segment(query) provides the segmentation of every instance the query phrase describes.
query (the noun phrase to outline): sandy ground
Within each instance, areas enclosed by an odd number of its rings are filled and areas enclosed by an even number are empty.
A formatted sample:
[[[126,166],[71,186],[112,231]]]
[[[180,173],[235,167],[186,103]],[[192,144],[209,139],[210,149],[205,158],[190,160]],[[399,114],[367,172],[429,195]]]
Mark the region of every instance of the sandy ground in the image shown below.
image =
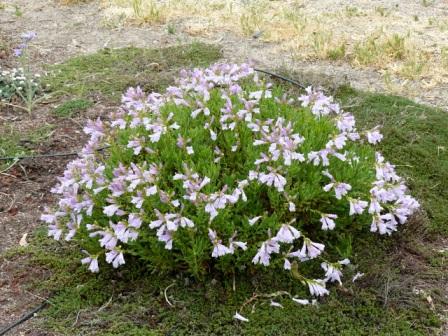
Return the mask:
[[[187,20],[178,22],[175,34],[169,34],[165,25],[140,27],[129,25],[110,27],[106,25],[104,16],[97,2],[68,6],[63,6],[52,0],[0,0],[0,4],[5,4],[4,9],[0,9],[0,32],[13,40],[25,31],[36,31],[38,35],[36,43],[38,51],[35,66],[42,69],[44,64],[61,62],[75,55],[94,52],[105,47],[114,48],[129,46],[157,48],[196,40],[223,45],[224,59],[237,62],[251,60],[259,67],[273,70],[284,67],[301,74],[299,79],[319,84],[334,85],[349,84],[358,89],[378,91],[391,91],[386,86],[380,71],[354,68],[348,64],[323,61],[298,61],[288,53],[284,53],[277,43],[246,37],[228,29],[214,30],[204,35],[192,34],[192,23]],[[28,175],[24,180],[22,171],[18,166],[10,173],[13,177],[0,179],[0,202],[4,205],[0,212],[0,233],[9,239],[0,240],[0,252],[17,244],[24,233],[29,233],[40,224],[37,219],[43,205],[52,202],[48,192],[49,186],[54,184],[56,175],[60,174],[67,160],[60,160],[57,164],[51,162],[43,162],[38,165],[23,162]],[[24,312],[42,301],[36,297],[26,291],[27,270],[20,269],[20,257],[12,263],[0,259],[0,327],[15,320]],[[419,101],[448,109],[448,84],[441,84],[423,89],[397,92]],[[76,148],[80,138],[78,125],[62,125],[61,131],[53,136],[53,151],[72,148]],[[48,335],[37,331],[27,322],[20,328],[13,331],[10,335]],[[433,16],[443,15],[448,8],[448,1],[440,1],[429,9]],[[417,1],[409,1],[407,10],[418,10]],[[363,1],[364,6],[375,6],[384,1]],[[324,4],[313,0],[317,10],[325,10]],[[408,83],[411,87],[420,88],[422,83]],[[19,18],[13,13],[18,9],[22,14]],[[400,80],[395,79],[398,90],[400,86]],[[340,7],[344,2],[335,1]],[[6,119],[0,119],[0,125]],[[20,176],[20,182],[15,181]]]
[[[358,89],[391,92],[407,96],[419,102],[423,102],[448,109],[448,80],[444,77],[436,84],[427,83],[424,79],[418,81],[404,80],[392,75],[386,84],[383,71],[355,68],[347,63],[316,60],[299,61],[289,52],[284,51],[279,42],[267,42],[262,38],[258,39],[248,38],[226,28],[221,30],[215,29],[205,33],[194,29],[197,20],[181,18],[176,21],[175,34],[169,34],[166,25],[143,26],[121,25],[111,25],[97,2],[68,6],[62,6],[53,0],[32,1],[28,0],[3,0],[6,9],[0,11],[0,27],[6,35],[16,36],[22,32],[32,30],[37,32],[39,36],[37,43],[41,54],[41,61],[46,63],[59,62],[71,56],[83,53],[90,53],[105,47],[116,48],[127,46],[146,47],[159,47],[199,40],[222,45],[225,59],[238,62],[251,59],[257,66],[272,69],[284,67],[302,74],[307,81],[319,83],[349,84]],[[406,12],[408,17],[417,12],[422,23],[431,19],[440,24],[446,21],[448,30],[448,1],[436,1],[427,7],[422,7],[421,2],[416,0],[403,2],[369,1],[355,0],[360,11],[377,8],[381,5],[388,4],[385,8],[394,7],[398,12],[393,15],[399,17]],[[439,28],[424,28],[419,29],[421,37],[417,42],[424,48],[428,48],[432,45],[441,48],[448,45],[448,32],[441,33]],[[329,0],[324,1],[310,1],[313,11],[325,11],[325,5],[329,6]],[[346,8],[347,1],[331,1],[333,10]],[[398,32],[402,31],[406,21],[402,18],[402,24],[394,28]],[[16,17],[14,4],[23,13],[21,17]],[[348,19],[363,22],[364,17],[355,17]],[[372,31],[374,25],[366,23],[366,27]],[[356,34],[353,30],[345,34]]]

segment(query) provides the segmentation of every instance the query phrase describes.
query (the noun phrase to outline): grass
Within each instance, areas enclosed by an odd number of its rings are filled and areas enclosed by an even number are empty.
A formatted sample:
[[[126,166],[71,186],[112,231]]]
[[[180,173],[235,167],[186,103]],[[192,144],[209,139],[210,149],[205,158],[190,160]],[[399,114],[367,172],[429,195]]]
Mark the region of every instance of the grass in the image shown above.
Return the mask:
[[[117,271],[104,268],[99,275],[88,274],[79,264],[80,252],[74,247],[49,241],[45,236],[45,230],[39,230],[29,240],[32,245],[26,248],[18,248],[14,253],[10,251],[6,258],[14,258],[21,254],[27,256],[22,272],[34,267],[50,269],[53,275],[46,279],[37,279],[30,287],[46,294],[50,287],[54,295],[50,300],[51,304],[42,314],[39,327],[63,335],[87,334],[94,335],[296,335],[304,335],[426,335],[441,326],[438,317],[430,310],[423,297],[413,295],[409,284],[403,285],[399,268],[393,266],[393,261],[386,254],[391,247],[390,241],[367,235],[359,238],[368,239],[356,251],[354,258],[361,270],[369,270],[366,279],[354,285],[347,281],[346,286],[339,289],[333,287],[333,293],[317,306],[306,307],[297,305],[288,299],[283,302],[285,309],[271,308],[268,300],[255,301],[253,315],[250,306],[242,311],[252,322],[245,324],[234,322],[232,316],[253,293],[270,293],[280,288],[291,290],[300,286],[289,278],[275,273],[251,276],[239,275],[236,279],[236,291],[232,291],[232,279],[208,278],[206,283],[197,283],[180,275],[163,276],[149,273],[136,262]],[[375,261],[372,265],[372,258],[382,257],[381,262]]]
[[[148,25],[159,25],[163,22],[169,27],[177,26],[184,27],[183,32],[195,36],[211,37],[223,31],[231,31],[240,36],[242,43],[247,44],[247,38],[252,37],[264,42],[272,42],[266,47],[281,54],[291,55],[293,59],[304,60],[321,60],[347,63],[352,66],[384,71],[392,71],[395,76],[403,80],[414,80],[419,90],[425,90],[425,84],[420,84],[422,79],[435,84],[441,84],[448,73],[440,60],[440,50],[445,44],[442,34],[431,34],[431,43],[428,43],[427,27],[421,24],[417,15],[423,20],[430,20],[432,27],[443,33],[447,30],[446,20],[439,19],[443,17],[442,8],[426,8],[433,4],[434,0],[422,1],[422,6],[418,12],[407,1],[400,5],[378,6],[359,0],[351,1],[349,5],[344,2],[335,4],[325,11],[319,10],[318,6],[304,1],[272,1],[264,0],[230,1],[207,0],[199,1],[188,0],[160,2],[152,0],[111,0],[101,9],[106,23]],[[384,36],[377,37],[379,30]],[[435,9],[438,13],[432,14]]]
[[[52,89],[58,90],[77,99],[95,99],[98,95],[114,103],[119,101],[123,92],[127,87],[140,85],[147,91],[157,91],[171,83],[174,77],[181,68],[201,66],[211,63],[221,56],[220,49],[216,46],[199,43],[195,43],[185,46],[181,45],[162,49],[141,49],[137,48],[113,49],[107,49],[95,54],[76,57],[62,64],[53,66],[49,69],[52,74],[45,84],[49,84]]]
[[[45,124],[27,132],[20,132],[12,128],[5,128],[0,130],[0,157],[12,157],[29,154],[33,151],[33,147],[47,140],[51,134],[55,125]],[[0,161],[0,171],[6,168],[15,161],[13,160],[8,160],[4,161]]]
[[[284,309],[270,307],[267,300],[257,300],[253,314],[249,305],[242,313],[250,319],[250,323],[238,323],[231,317],[253,293],[270,293],[281,288],[300,293],[304,289],[287,276],[271,273],[260,275],[237,275],[234,292],[232,279],[223,279],[218,276],[203,283],[197,283],[181,274],[164,275],[149,272],[136,261],[116,271],[103,266],[100,274],[89,274],[79,263],[80,251],[72,244],[54,242],[45,237],[45,229],[38,230],[27,239],[31,245],[10,250],[0,257],[18,263],[17,275],[39,269],[48,269],[47,276],[37,278],[29,286],[29,290],[45,295],[51,292],[50,304],[35,323],[35,328],[63,335],[352,335],[428,335],[440,332],[441,320],[437,314],[447,302],[439,286],[446,272],[446,254],[437,254],[428,240],[448,233],[446,218],[448,214],[448,147],[448,120],[444,111],[417,104],[403,98],[356,91],[345,86],[334,91],[336,96],[346,108],[356,114],[359,128],[381,124],[385,139],[381,147],[387,158],[400,163],[397,170],[408,179],[409,186],[422,203],[426,211],[392,237],[381,237],[365,231],[353,236],[352,266],[348,270],[344,287],[332,286],[332,294],[316,306],[299,306],[288,300],[283,301]],[[121,49],[76,58],[56,67],[60,71],[51,79],[53,90],[63,89],[69,92],[75,102],[87,98],[92,91],[116,101],[126,85],[140,84],[149,89],[160,90],[171,83],[172,70],[191,65],[206,65],[219,57],[218,47],[197,45],[180,48],[158,50]],[[348,279],[359,270],[367,275],[354,285]],[[163,70],[159,73],[147,68],[153,62],[158,62]],[[424,289],[425,296],[413,294],[415,288]],[[428,295],[434,300],[435,310],[428,303]]]
[[[70,100],[63,103],[59,106],[55,108],[53,112],[56,116],[61,117],[71,117],[76,114],[86,110],[94,104],[91,101],[83,99],[72,99],[74,100]]]
[[[385,64],[395,61],[405,60],[409,54],[409,50],[406,44],[406,36],[401,36],[397,34],[394,34],[390,36],[385,36],[381,33],[378,32],[373,34],[363,41],[354,46],[353,63],[366,66],[382,66]]]

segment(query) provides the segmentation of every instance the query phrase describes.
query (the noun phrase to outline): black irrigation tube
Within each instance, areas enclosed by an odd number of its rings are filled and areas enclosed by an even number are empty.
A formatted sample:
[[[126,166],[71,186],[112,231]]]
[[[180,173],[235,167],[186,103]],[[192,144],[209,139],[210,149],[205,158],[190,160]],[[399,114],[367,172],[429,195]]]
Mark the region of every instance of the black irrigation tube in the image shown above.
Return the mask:
[[[46,300],[41,303],[41,304],[30,311],[24,315],[18,320],[10,325],[0,330],[0,336],[2,336],[6,334],[6,333],[14,328],[19,325],[23,323],[34,316],[34,314],[35,314],[44,308],[47,304],[47,300]]]
[[[46,154],[28,155],[4,157],[0,157],[0,161],[5,160],[12,160],[31,159],[40,158],[59,157],[72,156],[79,155],[79,152],[62,152],[58,153],[48,153]],[[100,148],[96,149],[96,151],[100,151],[105,149],[109,147],[110,146],[105,146]]]
[[[34,316],[34,314],[43,309],[47,304],[48,300],[44,300],[41,304],[33,309],[29,312],[24,315],[18,320],[0,331],[0,336],[2,336],[12,329],[26,321]],[[58,157],[62,157],[78,155],[78,152],[64,152],[60,153],[47,154],[33,155],[24,156],[6,157],[0,157],[0,161],[5,160],[18,160],[30,158],[30,159],[41,158]],[[305,86],[296,81],[291,79],[262,69],[254,68],[255,71],[266,74],[275,78],[288,82],[301,88],[305,90]],[[108,146],[97,149],[99,151],[106,149]]]
[[[307,88],[302,84],[294,80],[284,76],[274,73],[262,69],[254,68],[255,71],[266,74],[270,76],[290,83],[303,89]]]

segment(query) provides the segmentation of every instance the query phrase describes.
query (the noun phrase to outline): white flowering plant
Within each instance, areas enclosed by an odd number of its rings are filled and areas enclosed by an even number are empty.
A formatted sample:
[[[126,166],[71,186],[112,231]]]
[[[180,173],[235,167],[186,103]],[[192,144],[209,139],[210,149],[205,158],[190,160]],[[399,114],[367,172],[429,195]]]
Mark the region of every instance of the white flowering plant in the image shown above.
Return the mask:
[[[109,263],[115,268],[125,263],[128,255],[140,258],[156,269],[188,272],[199,279],[209,272],[234,273],[252,271],[261,271],[267,267],[286,270],[308,287],[311,295],[320,296],[328,293],[327,282],[341,283],[343,265],[350,263],[348,259],[330,261],[338,233],[353,233],[363,228],[381,234],[392,234],[420,205],[408,194],[404,181],[374,147],[382,138],[379,129],[357,130],[354,115],[343,111],[333,99],[310,87],[299,97],[288,96],[281,88],[272,85],[262,78],[249,65],[217,64],[207,69],[183,70],[175,86],[168,87],[164,93],[145,94],[140,88],[131,88],[123,95],[121,107],[106,120],[89,121],[84,130],[90,137],[79,158],[71,162],[52,191],[60,196],[57,208],[42,215],[42,220],[48,223],[50,236],[56,239],[75,240],[82,246],[85,256],[81,261],[93,272],[98,272],[100,264]],[[304,274],[301,263],[317,263],[321,268],[320,274]],[[308,304],[309,300],[293,298],[297,303]]]
[[[0,103],[4,105],[11,106],[17,108],[23,109],[30,113],[38,101],[44,97],[37,99],[35,98],[42,92],[41,77],[39,73],[33,73],[31,69],[28,49],[29,49],[30,44],[38,35],[34,32],[26,32],[20,35],[21,43],[12,51],[21,66],[10,69],[5,69],[0,66]],[[22,100],[25,105],[25,107],[11,103],[16,98]]]
[[[25,74],[24,69],[20,67],[19,68],[5,69],[0,66],[0,101],[5,102],[10,102],[15,97],[19,98],[20,97],[19,93],[24,93],[28,88],[29,84],[33,90],[38,91],[40,88],[40,74],[32,74],[32,78],[28,78]]]

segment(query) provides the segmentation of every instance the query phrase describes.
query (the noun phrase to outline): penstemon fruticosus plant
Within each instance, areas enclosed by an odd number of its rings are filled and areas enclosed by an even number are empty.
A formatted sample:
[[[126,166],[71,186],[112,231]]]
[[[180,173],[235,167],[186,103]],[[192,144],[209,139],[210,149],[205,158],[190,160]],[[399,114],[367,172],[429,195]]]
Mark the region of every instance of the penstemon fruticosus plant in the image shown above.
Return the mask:
[[[57,211],[47,211],[41,218],[49,224],[49,235],[57,239],[76,240],[85,250],[86,257],[81,260],[93,272],[98,272],[102,260],[116,268],[125,263],[125,254],[137,256],[159,270],[185,270],[200,280],[207,272],[221,272],[225,274],[261,270],[265,267],[283,269],[309,289],[310,295],[318,297],[328,294],[327,284],[333,282],[341,284],[342,270],[348,259],[330,261],[337,236],[333,231],[353,233],[367,225],[373,233],[390,234],[398,229],[420,204],[407,193],[404,181],[374,147],[383,137],[378,128],[358,131],[354,115],[343,111],[333,99],[310,87],[300,98],[292,97],[261,79],[249,65],[218,64],[209,68],[181,72],[177,85],[168,88],[164,94],[152,93],[147,95],[139,88],[131,88],[123,95],[121,107],[111,115],[110,121],[90,121],[84,130],[91,137],[77,160],[70,163],[53,192],[60,195]],[[323,274],[318,278],[301,265],[320,263]],[[312,301],[290,297],[297,303],[306,304]],[[245,320],[238,312],[234,318]],[[105,152],[96,149],[108,147]]]

